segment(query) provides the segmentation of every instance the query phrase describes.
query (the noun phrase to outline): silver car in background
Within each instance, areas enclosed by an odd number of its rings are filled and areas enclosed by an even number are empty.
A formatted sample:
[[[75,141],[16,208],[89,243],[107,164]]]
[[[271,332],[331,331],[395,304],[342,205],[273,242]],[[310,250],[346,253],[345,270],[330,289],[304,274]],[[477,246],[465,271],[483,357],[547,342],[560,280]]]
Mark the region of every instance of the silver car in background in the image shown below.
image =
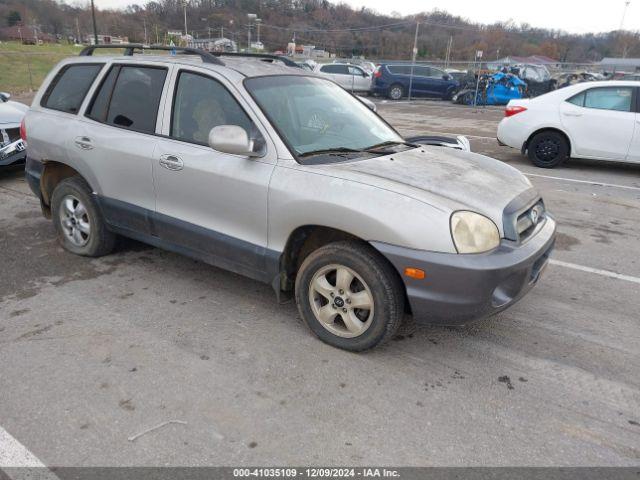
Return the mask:
[[[0,167],[23,162],[26,157],[26,147],[20,136],[20,125],[29,107],[19,102],[10,101],[10,95],[4,92],[0,92]]]
[[[360,66],[347,63],[332,63],[328,64],[318,64],[315,68],[315,72],[322,76],[329,78],[349,92],[363,93],[369,93],[372,88],[372,81],[373,77],[371,72]]]

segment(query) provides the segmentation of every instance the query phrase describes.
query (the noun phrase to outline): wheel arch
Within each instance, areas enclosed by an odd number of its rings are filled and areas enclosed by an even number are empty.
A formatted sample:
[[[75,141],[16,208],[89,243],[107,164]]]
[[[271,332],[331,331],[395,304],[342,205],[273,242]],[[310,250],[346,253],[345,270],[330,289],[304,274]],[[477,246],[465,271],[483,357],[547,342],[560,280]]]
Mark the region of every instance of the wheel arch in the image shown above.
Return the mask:
[[[563,136],[567,143],[568,147],[568,156],[571,157],[573,150],[572,143],[570,138],[568,134],[560,128],[556,127],[543,127],[535,130],[528,136],[522,147],[521,152],[523,155],[527,152],[529,144],[534,137],[539,134],[545,132],[554,132],[558,133]]]
[[[281,292],[293,292],[297,273],[304,260],[314,251],[330,243],[347,240],[366,245],[377,252],[389,265],[402,286],[405,302],[406,313],[411,313],[405,285],[396,267],[368,241],[353,234],[337,228],[314,224],[307,224],[295,228],[289,235],[283,252],[280,257],[280,283],[279,287]]]
[[[86,178],[74,168],[64,163],[58,161],[44,160],[40,179],[40,186],[43,210],[46,216],[51,216],[51,198],[54,190],[59,183],[64,179],[76,176],[82,178],[88,185],[89,183]]]

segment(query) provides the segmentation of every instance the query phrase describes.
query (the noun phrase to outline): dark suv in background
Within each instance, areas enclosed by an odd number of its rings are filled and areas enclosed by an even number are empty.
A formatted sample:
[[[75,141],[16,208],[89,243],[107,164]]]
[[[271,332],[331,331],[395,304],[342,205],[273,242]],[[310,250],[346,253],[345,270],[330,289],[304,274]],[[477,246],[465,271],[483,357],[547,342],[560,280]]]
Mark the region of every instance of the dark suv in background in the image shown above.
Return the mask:
[[[373,86],[373,94],[385,96],[393,100],[398,100],[408,95],[411,83],[411,97],[433,97],[447,100],[451,98],[458,87],[458,82],[444,71],[430,66],[393,63],[384,63],[379,65],[374,73]]]

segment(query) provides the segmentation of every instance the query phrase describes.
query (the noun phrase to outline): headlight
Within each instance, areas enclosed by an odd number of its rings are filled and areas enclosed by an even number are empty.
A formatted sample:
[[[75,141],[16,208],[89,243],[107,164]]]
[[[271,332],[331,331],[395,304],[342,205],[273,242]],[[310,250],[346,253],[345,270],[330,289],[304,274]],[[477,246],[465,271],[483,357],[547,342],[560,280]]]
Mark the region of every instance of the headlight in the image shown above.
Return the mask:
[[[457,211],[451,217],[451,227],[452,237],[458,253],[464,254],[484,252],[496,248],[500,242],[500,237],[498,229],[494,222],[482,215],[469,211]]]

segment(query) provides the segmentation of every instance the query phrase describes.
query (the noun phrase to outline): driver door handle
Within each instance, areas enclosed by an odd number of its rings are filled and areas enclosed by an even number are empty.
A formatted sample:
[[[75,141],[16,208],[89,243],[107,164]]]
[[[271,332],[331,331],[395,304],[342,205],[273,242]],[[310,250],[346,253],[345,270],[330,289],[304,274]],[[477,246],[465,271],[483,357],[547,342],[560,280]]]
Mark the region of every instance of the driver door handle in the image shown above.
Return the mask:
[[[165,154],[160,157],[159,164],[163,167],[169,170],[173,171],[177,171],[182,170],[184,166],[184,162],[178,157],[174,155],[169,154]]]
[[[583,115],[582,113],[574,112],[564,112],[564,115],[570,117],[581,117]]]

